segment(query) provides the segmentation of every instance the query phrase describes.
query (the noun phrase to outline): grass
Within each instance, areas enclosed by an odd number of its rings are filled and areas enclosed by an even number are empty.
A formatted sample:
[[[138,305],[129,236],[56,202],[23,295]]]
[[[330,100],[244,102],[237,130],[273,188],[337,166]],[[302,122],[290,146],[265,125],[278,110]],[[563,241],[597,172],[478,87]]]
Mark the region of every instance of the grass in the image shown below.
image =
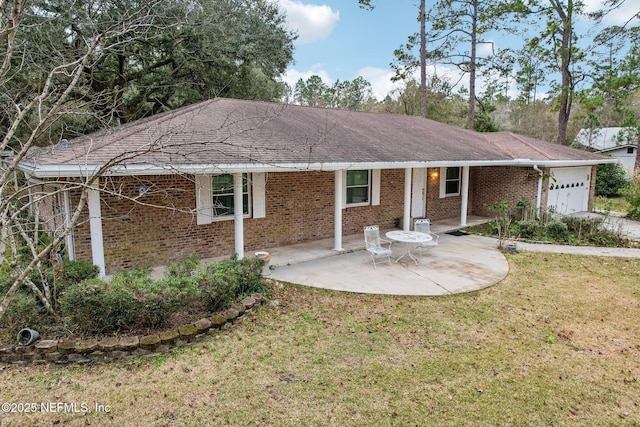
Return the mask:
[[[609,198],[601,196],[596,196],[594,204],[594,208],[598,210],[625,213],[626,215],[630,208],[629,204],[623,196]]]
[[[188,348],[150,360],[136,360],[120,364],[85,367],[32,366],[28,367],[0,367],[0,394],[3,402],[87,402],[90,413],[3,414],[3,426],[30,425],[197,426],[201,425],[284,426],[526,425],[638,425],[640,421],[640,346],[637,323],[640,313],[640,260],[529,253],[509,256],[510,274],[503,282],[482,291],[468,294],[433,298],[349,294],[288,285],[273,296],[279,303],[266,306],[252,320]],[[109,412],[94,412],[96,402],[109,408]]]

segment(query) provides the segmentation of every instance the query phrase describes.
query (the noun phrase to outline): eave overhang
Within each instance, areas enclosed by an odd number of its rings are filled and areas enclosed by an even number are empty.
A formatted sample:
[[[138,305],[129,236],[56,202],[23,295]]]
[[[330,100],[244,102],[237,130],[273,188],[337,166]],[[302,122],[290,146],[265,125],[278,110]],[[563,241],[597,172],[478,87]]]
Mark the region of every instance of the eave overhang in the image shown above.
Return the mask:
[[[197,164],[163,165],[142,164],[130,165],[117,165],[110,168],[104,175],[113,176],[169,175],[176,174],[188,174],[192,175],[207,174],[235,173],[329,171],[363,169],[396,169],[419,168],[501,166],[526,167],[556,167],[589,166],[600,164],[620,162],[616,159],[603,158],[586,160],[544,160],[522,159],[498,160],[422,161],[390,162],[347,162],[313,163],[235,164]],[[19,166],[25,173],[36,178],[89,178],[95,175],[103,166],[98,164],[72,165],[39,165],[23,161]]]

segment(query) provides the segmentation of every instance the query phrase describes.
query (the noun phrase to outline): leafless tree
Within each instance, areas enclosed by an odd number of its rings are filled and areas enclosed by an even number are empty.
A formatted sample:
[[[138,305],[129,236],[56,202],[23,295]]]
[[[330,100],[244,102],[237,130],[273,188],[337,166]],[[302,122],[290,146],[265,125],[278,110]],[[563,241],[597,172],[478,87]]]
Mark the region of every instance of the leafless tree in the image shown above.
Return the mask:
[[[150,29],[164,24],[156,22],[154,10],[161,7],[162,0],[145,1],[145,7],[129,12],[123,11],[116,19],[99,26],[90,21],[78,22],[85,28],[73,43],[74,52],[50,52],[50,67],[37,76],[33,75],[33,68],[27,65],[31,58],[29,49],[40,49],[36,46],[26,46],[20,32],[28,30],[26,20],[29,14],[38,14],[37,6],[25,0],[0,0],[0,86],[4,90],[0,114],[1,131],[0,194],[0,264],[12,271],[10,288],[0,298],[0,320],[3,317],[15,293],[23,286],[31,288],[49,314],[55,315],[52,303],[52,289],[47,280],[36,281],[31,280],[79,221],[86,206],[88,190],[94,186],[105,172],[115,165],[144,151],[147,147],[116,158],[81,179],[71,180],[51,180],[46,183],[46,191],[42,191],[43,184],[27,179],[19,169],[19,165],[35,147],[36,141],[62,118],[78,114],[83,111],[82,106],[72,95],[83,91],[87,71],[99,58],[126,43],[125,35],[133,33],[142,38]],[[56,225],[52,238],[43,239],[47,226],[42,220],[41,206],[46,199],[54,200],[69,190],[79,193],[78,201],[67,214],[68,220]],[[22,85],[29,78],[33,84]]]

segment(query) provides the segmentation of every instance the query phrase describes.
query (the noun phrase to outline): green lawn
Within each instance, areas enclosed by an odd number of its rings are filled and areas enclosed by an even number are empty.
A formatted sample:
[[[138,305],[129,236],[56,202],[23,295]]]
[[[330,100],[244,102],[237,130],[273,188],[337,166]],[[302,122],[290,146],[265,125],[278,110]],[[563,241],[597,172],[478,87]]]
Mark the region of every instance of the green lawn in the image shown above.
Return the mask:
[[[0,368],[0,394],[3,402],[88,402],[90,413],[5,414],[1,425],[199,426],[208,425],[258,426],[405,426],[516,425],[520,426],[597,425],[640,425],[640,336],[637,329],[640,316],[640,260],[523,253],[509,257],[511,271],[505,281],[477,293],[443,297],[397,297],[351,294],[287,285],[272,296],[278,303],[264,306],[258,315],[230,331],[223,332],[191,347],[153,360],[137,360],[122,364],[84,367],[37,366]],[[94,413],[95,402],[108,406],[110,412]]]
[[[629,210],[630,206],[623,196],[617,197],[608,198],[606,197],[598,196],[595,198],[594,207],[595,209],[603,211],[620,212],[626,214]]]

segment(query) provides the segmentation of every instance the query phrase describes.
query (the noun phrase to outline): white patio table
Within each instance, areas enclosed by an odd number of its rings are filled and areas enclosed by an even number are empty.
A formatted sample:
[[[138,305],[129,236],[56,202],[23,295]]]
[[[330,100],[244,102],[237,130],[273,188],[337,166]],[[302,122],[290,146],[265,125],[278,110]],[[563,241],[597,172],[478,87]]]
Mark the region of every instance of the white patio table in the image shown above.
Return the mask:
[[[417,259],[413,255],[413,251],[417,248],[419,244],[428,242],[432,240],[432,236],[425,233],[413,231],[394,230],[386,233],[386,237],[392,240],[405,243],[405,252],[401,256],[396,259],[396,263],[406,256],[412,259],[417,264]]]

